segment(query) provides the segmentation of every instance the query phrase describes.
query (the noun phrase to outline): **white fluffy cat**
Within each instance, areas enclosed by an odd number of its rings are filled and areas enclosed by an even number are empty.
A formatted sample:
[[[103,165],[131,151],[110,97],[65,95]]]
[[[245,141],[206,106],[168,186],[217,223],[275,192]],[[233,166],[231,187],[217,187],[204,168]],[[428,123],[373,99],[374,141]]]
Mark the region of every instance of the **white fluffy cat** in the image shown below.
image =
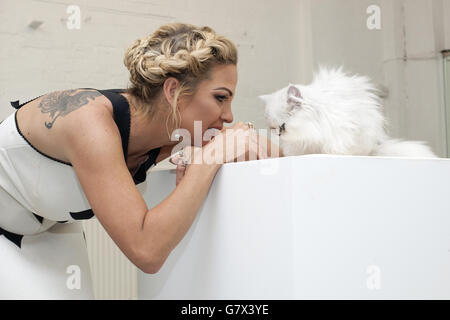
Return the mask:
[[[258,96],[265,104],[265,118],[268,126],[272,129],[276,129],[280,139],[280,146],[285,156],[309,154],[332,154],[382,156],[407,157],[437,157],[423,141],[406,141],[390,138],[386,133],[387,122],[382,112],[382,100],[377,93],[377,89],[368,77],[344,74],[341,67],[337,69],[320,68],[314,76],[313,82],[308,86],[291,84],[271,94]]]

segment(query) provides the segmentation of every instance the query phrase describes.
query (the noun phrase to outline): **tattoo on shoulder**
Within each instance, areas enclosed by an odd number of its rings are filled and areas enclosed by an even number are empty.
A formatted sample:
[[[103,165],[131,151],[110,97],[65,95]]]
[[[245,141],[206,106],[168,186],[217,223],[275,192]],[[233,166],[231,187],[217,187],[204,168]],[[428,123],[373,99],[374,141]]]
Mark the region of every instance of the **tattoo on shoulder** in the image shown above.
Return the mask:
[[[94,100],[96,97],[101,96],[101,93],[97,91],[91,91],[75,89],[76,90],[71,90],[59,91],[47,94],[41,100],[39,104],[38,108],[40,108],[42,113],[50,113],[51,122],[45,122],[45,126],[50,130],[58,117],[62,116],[62,117],[81,107],[89,102],[89,100]]]

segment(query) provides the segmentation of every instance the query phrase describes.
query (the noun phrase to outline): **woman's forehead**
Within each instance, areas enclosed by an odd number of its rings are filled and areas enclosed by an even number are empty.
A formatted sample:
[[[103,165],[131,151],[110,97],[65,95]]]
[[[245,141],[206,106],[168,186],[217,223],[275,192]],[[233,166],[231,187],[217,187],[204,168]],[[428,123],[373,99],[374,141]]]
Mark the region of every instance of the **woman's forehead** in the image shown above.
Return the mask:
[[[210,79],[205,81],[205,85],[210,89],[223,88],[227,88],[234,94],[235,87],[237,82],[237,67],[234,65],[218,65],[212,70]]]

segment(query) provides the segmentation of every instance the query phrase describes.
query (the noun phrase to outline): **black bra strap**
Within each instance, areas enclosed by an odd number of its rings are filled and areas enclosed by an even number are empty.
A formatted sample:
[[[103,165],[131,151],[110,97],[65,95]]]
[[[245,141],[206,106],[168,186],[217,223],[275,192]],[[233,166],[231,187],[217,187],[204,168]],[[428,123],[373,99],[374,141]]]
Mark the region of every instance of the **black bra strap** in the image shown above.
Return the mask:
[[[121,95],[116,93],[127,91],[124,89],[109,89],[105,90],[97,90],[106,96],[112,102],[114,109],[114,117],[122,138],[122,143],[126,162],[127,159],[127,154],[129,141],[130,127],[131,124],[130,107],[127,100]],[[160,152],[161,147],[157,147],[147,152],[148,156],[147,160],[140,164],[140,165],[133,176],[134,183],[137,184],[141,183],[145,181],[147,172],[150,167],[155,164],[156,159]]]
[[[122,141],[122,148],[123,148],[125,163],[127,160],[128,147],[129,141],[130,127],[131,123],[130,110],[128,102],[123,96],[117,93],[125,91],[124,89],[108,89],[104,90],[97,90],[110,100],[113,106],[114,119],[119,130]]]
[[[145,162],[140,165],[133,177],[134,183],[138,184],[145,181],[146,179],[146,175],[149,168],[153,165],[154,165],[158,155],[159,155],[161,148],[162,147],[158,147],[158,148],[153,149],[148,152],[148,158]]]

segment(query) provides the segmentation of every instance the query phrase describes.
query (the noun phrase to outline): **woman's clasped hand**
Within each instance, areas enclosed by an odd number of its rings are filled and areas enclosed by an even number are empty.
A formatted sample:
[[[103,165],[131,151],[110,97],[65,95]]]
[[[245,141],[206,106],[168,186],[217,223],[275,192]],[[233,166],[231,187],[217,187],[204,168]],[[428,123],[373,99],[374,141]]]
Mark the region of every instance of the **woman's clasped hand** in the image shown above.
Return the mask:
[[[176,184],[178,185],[191,164],[206,164],[211,165],[215,164],[219,165],[226,163],[244,161],[258,160],[281,156],[281,151],[278,145],[274,143],[263,135],[258,134],[256,130],[250,127],[244,122],[239,122],[230,127],[225,127],[206,144],[202,147],[192,146],[185,146],[179,153],[178,151],[171,157],[170,162],[177,165]]]

